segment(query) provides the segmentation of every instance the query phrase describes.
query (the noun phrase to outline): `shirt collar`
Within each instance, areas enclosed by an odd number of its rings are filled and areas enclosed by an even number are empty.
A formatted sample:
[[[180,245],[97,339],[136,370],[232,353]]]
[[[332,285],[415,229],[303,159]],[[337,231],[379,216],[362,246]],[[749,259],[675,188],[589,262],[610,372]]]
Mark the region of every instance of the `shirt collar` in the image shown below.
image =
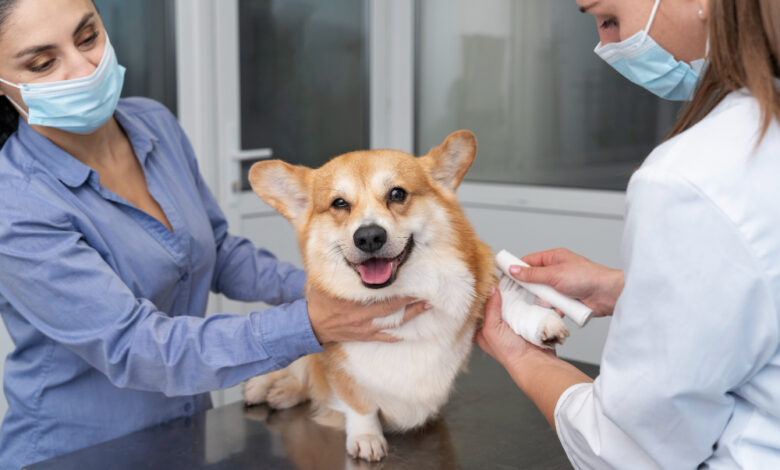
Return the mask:
[[[115,113],[115,117],[125,132],[128,137],[136,155],[142,165],[144,165],[147,158],[151,153],[159,139],[152,131],[151,127],[137,116],[130,113],[125,110],[122,102],[120,101]]]
[[[87,181],[94,170],[60,148],[47,138],[36,131],[20,116],[18,130],[20,140],[31,152],[34,157],[38,160],[61,181],[68,186],[73,188],[81,186]],[[127,135],[138,159],[143,167],[147,158],[159,140],[152,132],[149,126],[139,118],[125,111],[120,100],[114,116]]]

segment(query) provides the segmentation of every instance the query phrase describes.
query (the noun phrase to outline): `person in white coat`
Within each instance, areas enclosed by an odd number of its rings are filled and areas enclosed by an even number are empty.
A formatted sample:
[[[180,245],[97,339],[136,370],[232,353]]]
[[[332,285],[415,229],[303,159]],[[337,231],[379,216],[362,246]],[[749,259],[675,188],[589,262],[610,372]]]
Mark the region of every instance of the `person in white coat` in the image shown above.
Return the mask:
[[[631,468],[780,469],[780,79],[780,0],[577,0],[580,9],[596,16],[601,40],[595,51],[625,77],[664,98],[690,100],[669,138],[653,151],[628,183],[621,270],[609,269],[562,248],[525,256],[531,268],[513,270],[519,280],[545,283],[586,303],[599,315],[613,315],[602,358],[600,376],[593,381],[551,352],[534,347],[513,333],[500,317],[500,295],[495,293],[487,305],[485,325],[476,338],[477,343],[504,366],[517,384],[537,405],[555,429],[572,464],[579,469]]]

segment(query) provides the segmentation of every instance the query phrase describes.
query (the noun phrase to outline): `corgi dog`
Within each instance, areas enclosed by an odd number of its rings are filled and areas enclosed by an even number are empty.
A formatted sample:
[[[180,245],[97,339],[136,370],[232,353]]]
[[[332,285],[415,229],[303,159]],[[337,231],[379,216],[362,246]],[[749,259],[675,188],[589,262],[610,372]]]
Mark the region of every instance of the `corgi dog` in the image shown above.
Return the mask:
[[[257,195],[288,219],[295,228],[309,284],[334,297],[368,304],[396,297],[410,297],[427,300],[434,308],[401,325],[403,310],[373,321],[401,341],[394,343],[372,342],[352,342],[323,345],[324,352],[300,358],[284,369],[250,379],[244,386],[244,400],[248,405],[266,402],[273,408],[285,409],[311,399],[318,422],[345,427],[347,451],[351,456],[377,462],[387,454],[387,444],[382,430],[404,431],[419,427],[435,416],[448,399],[455,377],[466,364],[492,288],[498,284],[492,250],[477,237],[457,201],[456,191],[477,154],[476,138],[470,131],[462,130],[451,134],[443,143],[420,158],[395,150],[358,151],[339,156],[317,169],[293,166],[278,160],[258,162],[250,169],[250,182]],[[545,317],[544,342],[558,342],[568,334],[562,320],[550,310],[551,316]]]

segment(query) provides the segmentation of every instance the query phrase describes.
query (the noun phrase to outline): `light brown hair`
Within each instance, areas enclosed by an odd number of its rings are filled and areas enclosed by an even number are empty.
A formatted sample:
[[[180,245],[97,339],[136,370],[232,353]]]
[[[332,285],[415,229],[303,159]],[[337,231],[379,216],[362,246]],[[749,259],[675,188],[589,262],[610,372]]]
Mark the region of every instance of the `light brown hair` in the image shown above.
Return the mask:
[[[774,118],[780,119],[780,93],[773,79],[780,77],[780,0],[711,0],[710,22],[709,27],[710,41],[709,64],[693,99],[683,110],[681,117],[671,132],[670,138],[682,133],[700,121],[711,111],[731,92],[745,88],[759,101],[762,115],[761,138],[765,135]]]

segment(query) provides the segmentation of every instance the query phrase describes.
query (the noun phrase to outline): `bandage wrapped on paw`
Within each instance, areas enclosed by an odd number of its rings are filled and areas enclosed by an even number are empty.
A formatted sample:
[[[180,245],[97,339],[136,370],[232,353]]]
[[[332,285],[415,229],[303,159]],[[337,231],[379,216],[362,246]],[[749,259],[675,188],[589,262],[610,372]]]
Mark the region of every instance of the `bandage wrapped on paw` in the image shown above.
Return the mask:
[[[514,332],[533,344],[545,348],[551,348],[556,344],[561,344],[569,334],[567,327],[558,314],[536,296],[506,275],[502,275],[498,286],[502,299],[502,318]]]

